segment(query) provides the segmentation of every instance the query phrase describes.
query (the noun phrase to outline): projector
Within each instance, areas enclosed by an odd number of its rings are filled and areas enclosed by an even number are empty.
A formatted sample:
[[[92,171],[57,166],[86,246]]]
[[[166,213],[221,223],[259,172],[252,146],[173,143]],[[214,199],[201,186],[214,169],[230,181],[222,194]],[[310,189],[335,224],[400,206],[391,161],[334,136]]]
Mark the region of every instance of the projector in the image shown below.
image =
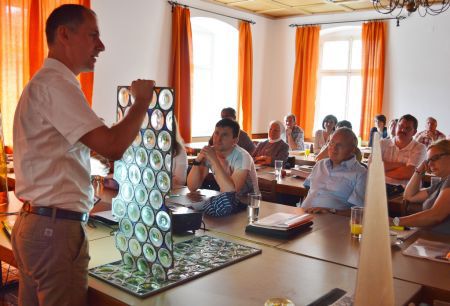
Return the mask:
[[[202,220],[202,212],[196,211],[192,209],[186,207],[170,204],[168,206],[172,219],[172,234],[179,234],[191,231],[195,234],[195,231],[201,228]]]

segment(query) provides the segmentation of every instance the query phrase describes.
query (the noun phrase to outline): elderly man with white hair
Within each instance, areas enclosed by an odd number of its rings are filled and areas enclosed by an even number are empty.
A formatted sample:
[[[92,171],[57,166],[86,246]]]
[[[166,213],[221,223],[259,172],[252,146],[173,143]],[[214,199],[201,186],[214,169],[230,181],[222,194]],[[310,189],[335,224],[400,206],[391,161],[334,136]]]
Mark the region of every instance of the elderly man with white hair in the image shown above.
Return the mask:
[[[284,125],[279,121],[271,121],[269,127],[268,136],[268,140],[259,143],[252,155],[253,158],[256,164],[274,166],[275,160],[283,160],[285,163],[289,155],[289,147],[284,140],[284,132],[285,134]]]

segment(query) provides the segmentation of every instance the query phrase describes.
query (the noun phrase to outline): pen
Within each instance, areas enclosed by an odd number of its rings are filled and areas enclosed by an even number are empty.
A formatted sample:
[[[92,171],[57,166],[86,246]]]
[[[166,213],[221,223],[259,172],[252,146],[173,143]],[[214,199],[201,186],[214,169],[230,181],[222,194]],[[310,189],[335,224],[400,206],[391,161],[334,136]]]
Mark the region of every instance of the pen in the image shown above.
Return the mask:
[[[410,230],[410,228],[409,227],[399,226],[390,226],[390,229],[399,231]]]

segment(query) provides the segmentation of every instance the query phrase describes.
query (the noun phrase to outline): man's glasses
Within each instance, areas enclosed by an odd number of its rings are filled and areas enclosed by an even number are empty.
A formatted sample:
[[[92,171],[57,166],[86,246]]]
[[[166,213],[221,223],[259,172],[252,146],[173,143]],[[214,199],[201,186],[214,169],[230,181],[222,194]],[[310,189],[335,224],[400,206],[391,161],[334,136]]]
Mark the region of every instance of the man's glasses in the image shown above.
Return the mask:
[[[442,154],[437,154],[433,156],[426,160],[426,163],[429,164],[431,162],[435,162],[442,158],[443,156],[450,155],[450,153],[440,153]]]

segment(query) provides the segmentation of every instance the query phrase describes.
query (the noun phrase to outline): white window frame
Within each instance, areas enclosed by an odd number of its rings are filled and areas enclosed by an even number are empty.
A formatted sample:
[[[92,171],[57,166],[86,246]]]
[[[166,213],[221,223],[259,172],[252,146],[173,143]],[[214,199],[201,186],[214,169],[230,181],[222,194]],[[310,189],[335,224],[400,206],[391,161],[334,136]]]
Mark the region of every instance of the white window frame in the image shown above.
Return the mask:
[[[346,120],[348,117],[349,111],[350,81],[352,76],[361,76],[361,69],[351,69],[352,51],[353,40],[361,40],[361,26],[344,26],[321,30],[320,36],[319,55],[319,64],[317,76],[316,104],[315,113],[315,130],[322,128],[321,123],[324,118],[318,118],[320,109],[320,96],[322,85],[322,77],[331,76],[345,76],[347,81],[346,84],[345,111],[345,118],[338,118],[338,120]],[[323,55],[323,49],[325,42],[338,41],[343,41],[344,39],[349,43],[348,64],[346,69],[337,70],[329,69],[322,69]],[[359,122],[352,122],[353,125],[360,124],[360,120]]]

